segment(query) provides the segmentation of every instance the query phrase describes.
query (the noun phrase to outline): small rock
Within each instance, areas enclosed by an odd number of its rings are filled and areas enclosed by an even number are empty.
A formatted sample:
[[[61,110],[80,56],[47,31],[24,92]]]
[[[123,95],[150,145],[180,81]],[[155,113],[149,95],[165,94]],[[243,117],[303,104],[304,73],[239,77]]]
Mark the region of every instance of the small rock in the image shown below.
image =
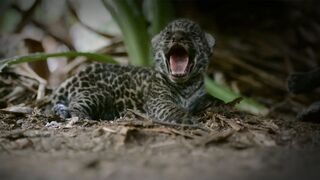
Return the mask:
[[[48,122],[45,126],[49,128],[59,128],[63,125],[62,124],[55,121],[50,121],[52,122]]]

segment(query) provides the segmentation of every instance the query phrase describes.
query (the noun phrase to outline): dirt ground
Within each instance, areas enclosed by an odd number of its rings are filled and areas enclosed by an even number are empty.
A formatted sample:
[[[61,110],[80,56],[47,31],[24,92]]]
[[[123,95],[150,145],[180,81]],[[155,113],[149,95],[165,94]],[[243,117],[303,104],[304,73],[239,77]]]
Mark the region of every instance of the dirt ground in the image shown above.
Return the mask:
[[[66,122],[56,117],[42,115],[39,111],[35,110],[31,112],[17,113],[1,110],[0,115],[0,179],[129,179],[252,179],[319,179],[320,159],[320,125],[318,124],[296,121],[294,116],[282,113],[272,113],[267,117],[259,117],[234,111],[214,112],[208,112],[203,115],[203,121],[200,125],[188,126],[162,124],[158,122],[152,122],[139,113],[129,111],[126,116],[111,122],[72,119]]]

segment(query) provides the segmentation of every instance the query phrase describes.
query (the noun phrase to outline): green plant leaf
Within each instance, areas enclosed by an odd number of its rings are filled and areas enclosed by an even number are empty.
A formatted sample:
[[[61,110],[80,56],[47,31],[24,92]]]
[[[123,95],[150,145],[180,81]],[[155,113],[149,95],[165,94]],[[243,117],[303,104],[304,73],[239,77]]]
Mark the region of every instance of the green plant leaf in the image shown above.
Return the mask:
[[[153,36],[159,33],[168,23],[174,19],[174,12],[172,4],[172,1],[168,0],[144,0],[143,3],[144,14],[150,23],[150,27],[149,31],[151,35],[152,36]]]
[[[11,58],[5,59],[0,60],[0,73],[6,66],[10,65],[22,63],[37,61],[42,60],[46,60],[47,58],[54,57],[65,57],[72,58],[76,57],[81,56],[87,57],[89,59],[103,62],[108,63],[118,63],[110,56],[109,56],[93,53],[85,52],[81,52],[69,51],[69,52],[49,53],[38,53],[20,56],[16,56]]]
[[[236,108],[256,115],[267,115],[269,111],[268,108],[254,100],[249,98],[243,97],[239,94],[236,93],[232,91],[228,88],[224,86],[218,84],[212,80],[208,77],[205,77],[205,85],[208,93],[217,98],[224,101],[225,103],[230,102],[235,99],[239,97],[242,97],[243,99],[240,103],[236,105]]]
[[[119,26],[121,30],[124,37],[124,42],[126,46],[131,64],[139,66],[144,66],[152,64],[151,57],[150,40],[145,19],[141,11],[135,1],[131,0],[102,0],[103,3]]]

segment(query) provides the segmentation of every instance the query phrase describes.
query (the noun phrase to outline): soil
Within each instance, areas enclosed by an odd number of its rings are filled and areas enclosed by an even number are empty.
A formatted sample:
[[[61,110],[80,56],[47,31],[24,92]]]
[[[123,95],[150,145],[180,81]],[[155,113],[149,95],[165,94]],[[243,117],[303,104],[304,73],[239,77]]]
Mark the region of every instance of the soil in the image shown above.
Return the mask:
[[[320,159],[320,124],[296,121],[293,114],[275,112],[266,117],[261,117],[233,111],[206,112],[203,116],[203,122],[194,126],[172,125],[153,122],[142,115],[130,110],[126,116],[111,122],[103,121],[79,120],[75,118],[65,121],[57,117],[45,115],[35,108],[32,112],[0,111],[0,179],[129,179],[232,179],[319,179]]]

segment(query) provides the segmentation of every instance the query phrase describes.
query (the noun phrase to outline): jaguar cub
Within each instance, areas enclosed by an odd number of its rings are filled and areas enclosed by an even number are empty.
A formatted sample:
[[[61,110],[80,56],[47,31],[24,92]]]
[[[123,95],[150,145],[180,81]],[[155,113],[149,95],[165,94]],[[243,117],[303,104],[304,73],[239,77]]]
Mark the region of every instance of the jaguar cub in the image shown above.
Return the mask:
[[[90,119],[112,120],[123,115],[127,109],[132,109],[145,113],[151,118],[155,120],[179,123],[196,123],[198,118],[195,114],[207,105],[211,103],[211,96],[207,95],[204,88],[204,75],[215,41],[212,36],[202,31],[198,24],[186,19],[179,19],[170,23],[157,35],[152,40],[152,46],[155,63],[154,68],[149,68],[95,63],[87,67],[72,77],[66,80],[56,91],[53,96],[53,109],[54,113],[64,118],[75,117]]]

